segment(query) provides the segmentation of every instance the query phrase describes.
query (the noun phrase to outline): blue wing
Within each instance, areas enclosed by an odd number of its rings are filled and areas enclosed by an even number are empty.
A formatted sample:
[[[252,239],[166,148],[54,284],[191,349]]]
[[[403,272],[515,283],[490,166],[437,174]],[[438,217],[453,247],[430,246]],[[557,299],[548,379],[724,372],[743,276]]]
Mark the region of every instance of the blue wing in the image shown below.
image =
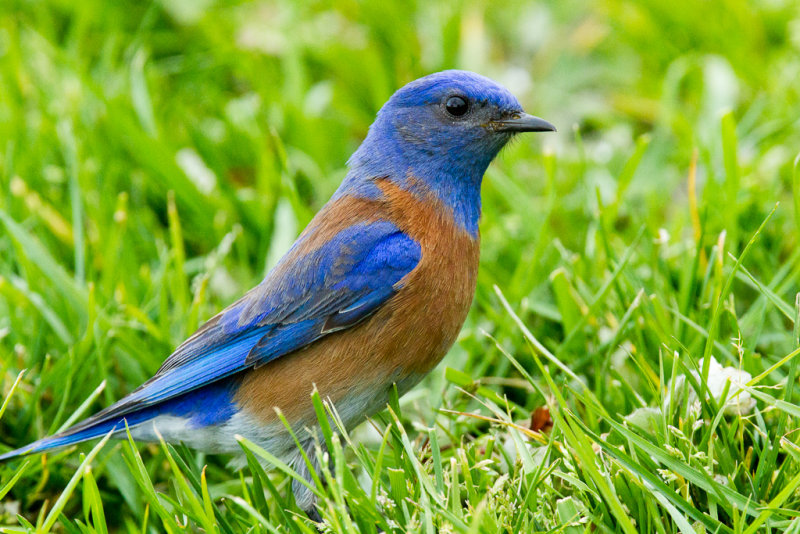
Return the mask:
[[[68,443],[108,433],[109,424],[126,419],[138,421],[140,415],[153,412],[150,408],[250,368],[258,366],[299,349],[332,332],[353,326],[373,313],[401,288],[403,278],[415,268],[421,258],[420,245],[389,222],[380,221],[353,225],[340,232],[322,246],[306,253],[299,253],[304,249],[303,236],[263,281],[241,299],[207,322],[166,360],[155,376],[117,403],[67,430],[58,443],[63,446],[66,436],[81,437]],[[26,447],[23,452],[34,450]]]

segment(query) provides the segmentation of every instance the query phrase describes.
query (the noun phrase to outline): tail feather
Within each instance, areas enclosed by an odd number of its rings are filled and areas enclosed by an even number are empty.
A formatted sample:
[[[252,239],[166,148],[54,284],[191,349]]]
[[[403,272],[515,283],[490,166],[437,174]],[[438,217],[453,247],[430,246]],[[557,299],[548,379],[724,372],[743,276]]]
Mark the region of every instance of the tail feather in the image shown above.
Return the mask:
[[[235,410],[232,395],[232,388],[238,386],[238,379],[230,379],[225,381],[220,381],[172,399],[148,406],[143,406],[130,402],[128,397],[60,433],[39,440],[20,448],[0,455],[0,461],[20,456],[42,452],[101,437],[112,431],[119,435],[125,431],[126,425],[131,428],[152,420],[161,415],[171,415],[189,418],[193,423],[203,426],[219,424],[230,418]]]
[[[43,452],[67,446],[101,437],[112,431],[120,432],[125,429],[125,418],[114,421],[103,422],[86,428],[73,430],[69,429],[61,433],[46,437],[19,448],[0,455],[0,461],[6,460],[21,456]]]
[[[121,433],[126,429],[126,425],[131,428],[151,420],[161,414],[163,407],[153,406],[131,412],[122,416],[115,416],[108,414],[109,408],[57,434],[40,439],[27,445],[0,455],[0,461],[20,456],[48,451],[105,436],[109,432]]]

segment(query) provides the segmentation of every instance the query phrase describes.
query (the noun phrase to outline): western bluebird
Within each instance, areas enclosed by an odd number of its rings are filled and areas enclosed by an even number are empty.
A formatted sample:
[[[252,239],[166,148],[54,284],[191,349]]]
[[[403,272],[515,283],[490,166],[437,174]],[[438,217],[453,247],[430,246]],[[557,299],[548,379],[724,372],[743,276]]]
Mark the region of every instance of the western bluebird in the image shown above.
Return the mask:
[[[305,463],[275,409],[280,409],[294,429],[315,428],[318,423],[309,395],[314,387],[335,405],[346,427],[353,427],[386,406],[393,383],[402,395],[434,367],[454,343],[473,299],[479,256],[480,187],[485,170],[504,145],[518,132],[556,131],[550,123],[525,113],[516,98],[495,82],[474,73],[452,70],[425,76],[399,89],[379,111],[363,143],[348,161],[349,171],[337,191],[301,234],[291,248],[258,286],[203,325],[168,357],[156,374],[126,397],[67,430],[2,455],[0,459],[47,450],[102,436],[113,430],[123,436],[126,422],[135,439],[180,442],[210,452],[241,453],[236,435],[244,436],[304,472]],[[295,497],[300,508],[315,513],[313,494],[300,484],[294,484]],[[315,463],[312,433],[300,433],[305,450]]]

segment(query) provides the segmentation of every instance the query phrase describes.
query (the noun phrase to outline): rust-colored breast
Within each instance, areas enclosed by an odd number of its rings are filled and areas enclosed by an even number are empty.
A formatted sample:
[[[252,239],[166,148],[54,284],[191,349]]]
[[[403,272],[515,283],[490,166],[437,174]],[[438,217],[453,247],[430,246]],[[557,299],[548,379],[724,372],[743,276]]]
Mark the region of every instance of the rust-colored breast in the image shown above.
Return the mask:
[[[479,241],[457,226],[448,212],[434,197],[423,199],[387,181],[378,183],[386,196],[378,201],[343,197],[335,205],[320,212],[305,232],[304,249],[313,248],[354,222],[388,219],[421,245],[422,257],[418,266],[402,280],[402,289],[372,316],[355,327],[327,336],[302,350],[282,357],[247,374],[235,398],[242,409],[266,422],[275,420],[274,408],[279,407],[292,422],[312,423],[314,415],[308,397],[315,384],[323,397],[331,398],[340,410],[344,409],[361,419],[384,406],[370,406],[370,391],[388,390],[394,381],[409,387],[432,369],[452,346],[466,317],[474,295],[479,255]]]
[[[393,300],[386,304],[386,313],[398,323],[395,327],[403,331],[387,337],[399,343],[388,359],[411,372],[428,373],[453,344],[463,324],[473,299],[479,260],[479,241],[457,226],[445,208],[432,198],[423,202],[413,195],[385,181],[381,186],[389,201],[389,219],[421,245],[422,258],[419,264],[406,278],[404,287]]]

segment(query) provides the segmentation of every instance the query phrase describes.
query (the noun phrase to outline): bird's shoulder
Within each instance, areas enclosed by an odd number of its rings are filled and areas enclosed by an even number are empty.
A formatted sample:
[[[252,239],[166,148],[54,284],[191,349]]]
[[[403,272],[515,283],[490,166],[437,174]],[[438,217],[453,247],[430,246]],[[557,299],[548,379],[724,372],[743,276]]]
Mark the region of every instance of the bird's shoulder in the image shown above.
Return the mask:
[[[460,300],[460,295],[472,295],[479,262],[480,232],[471,233],[456,221],[452,210],[448,207],[433,193],[409,175],[403,185],[388,178],[379,178],[372,180],[371,185],[376,193],[368,195],[342,195],[319,213],[306,230],[310,238],[307,246],[312,247],[340,231],[341,227],[362,220],[384,221],[393,225],[404,235],[419,244],[421,256],[414,270],[406,278],[407,286],[415,286],[424,293],[430,290],[429,286],[449,286],[456,295],[442,295],[442,298]]]

